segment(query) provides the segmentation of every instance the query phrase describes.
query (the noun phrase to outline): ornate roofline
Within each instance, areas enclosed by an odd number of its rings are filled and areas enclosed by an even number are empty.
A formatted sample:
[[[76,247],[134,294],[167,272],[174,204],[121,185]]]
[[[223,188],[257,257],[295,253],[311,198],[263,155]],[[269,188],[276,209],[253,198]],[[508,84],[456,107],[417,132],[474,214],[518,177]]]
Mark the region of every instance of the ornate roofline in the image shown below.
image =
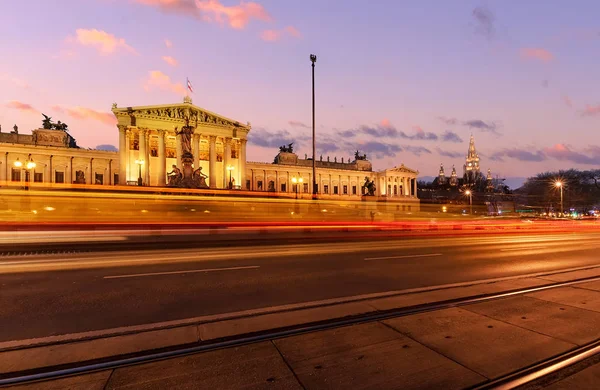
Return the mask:
[[[251,126],[249,122],[245,125],[239,122],[194,105],[186,99],[183,103],[160,105],[132,106],[124,107],[119,107],[114,103],[111,110],[116,117],[123,116],[136,116],[151,118],[159,118],[162,120],[178,123],[185,123],[185,111],[190,111],[190,117],[191,121],[211,125],[237,127],[250,132]]]

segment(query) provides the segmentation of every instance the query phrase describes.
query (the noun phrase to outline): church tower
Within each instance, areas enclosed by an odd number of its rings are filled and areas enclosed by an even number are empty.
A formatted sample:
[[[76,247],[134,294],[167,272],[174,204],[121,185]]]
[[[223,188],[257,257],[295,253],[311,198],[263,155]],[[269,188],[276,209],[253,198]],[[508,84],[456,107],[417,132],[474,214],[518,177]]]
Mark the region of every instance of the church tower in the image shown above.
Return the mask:
[[[470,140],[468,152],[465,163],[464,168],[464,174],[465,184],[473,184],[479,180],[481,176],[479,164],[480,160],[475,148],[474,139],[473,135],[471,135]]]
[[[450,181],[450,185],[453,186],[453,187],[458,185],[458,179],[456,169],[454,165],[453,164],[452,171]]]
[[[491,169],[488,169],[487,173],[486,182],[486,190],[488,191],[492,191],[494,187],[493,182],[493,178],[491,173]]]
[[[442,165],[441,163],[438,178],[438,183],[439,185],[443,185],[446,183],[446,179],[443,164]]]

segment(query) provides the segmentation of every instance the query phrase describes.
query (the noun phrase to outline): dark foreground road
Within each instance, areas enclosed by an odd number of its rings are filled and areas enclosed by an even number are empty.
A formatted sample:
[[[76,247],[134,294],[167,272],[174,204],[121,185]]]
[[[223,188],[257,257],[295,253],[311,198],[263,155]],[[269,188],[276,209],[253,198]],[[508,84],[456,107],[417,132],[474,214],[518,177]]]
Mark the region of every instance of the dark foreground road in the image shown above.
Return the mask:
[[[264,242],[263,246],[206,249],[166,249],[143,252],[122,252],[37,256],[6,257],[0,258],[0,305],[2,312],[0,319],[0,341],[16,340],[189,318],[198,316],[348,296],[557,270],[600,263],[598,253],[600,233],[562,233],[539,235],[497,235],[417,239],[395,239],[374,242],[301,244],[289,245]]]

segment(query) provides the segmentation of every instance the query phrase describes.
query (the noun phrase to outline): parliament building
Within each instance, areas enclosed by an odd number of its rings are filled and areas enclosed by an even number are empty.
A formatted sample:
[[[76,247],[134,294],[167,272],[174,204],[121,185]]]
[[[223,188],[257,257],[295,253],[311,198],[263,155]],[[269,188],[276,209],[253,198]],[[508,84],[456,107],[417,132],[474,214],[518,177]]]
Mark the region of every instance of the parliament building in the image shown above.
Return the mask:
[[[46,117],[43,128],[33,130],[31,134],[20,134],[16,124],[12,132],[0,132],[0,181],[38,183],[42,185],[74,185],[129,186],[137,185],[155,187],[184,186],[191,188],[223,189],[283,193],[297,193],[304,198],[313,192],[313,160],[307,157],[301,158],[293,151],[292,145],[281,147],[273,162],[247,162],[246,149],[251,128],[250,123],[241,123],[193,105],[188,96],[182,103],[156,106],[120,107],[113,103],[112,111],[116,118],[119,135],[118,151],[108,151],[79,148],[64,124],[57,126]],[[375,172],[366,155],[360,155],[357,150],[354,158],[346,161],[321,157],[315,162],[317,191],[320,198],[359,200],[365,195],[372,195],[378,199],[395,200],[418,206],[417,189],[417,171],[402,165]]]

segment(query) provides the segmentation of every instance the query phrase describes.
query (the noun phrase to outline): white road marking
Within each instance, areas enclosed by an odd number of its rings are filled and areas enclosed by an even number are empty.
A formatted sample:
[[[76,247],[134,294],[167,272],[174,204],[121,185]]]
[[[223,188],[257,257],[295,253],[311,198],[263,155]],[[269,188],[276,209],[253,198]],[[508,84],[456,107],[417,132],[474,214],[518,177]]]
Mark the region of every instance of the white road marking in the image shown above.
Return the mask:
[[[149,273],[135,274],[126,275],[106,276],[102,277],[105,279],[112,279],[125,278],[140,277],[162,275],[182,274],[191,273],[210,272],[225,271],[241,270],[250,269],[257,269],[261,266],[243,266],[241,267],[217,268],[210,269],[190,270],[175,271],[165,272]]]
[[[363,259],[366,261],[379,260],[395,259],[414,258],[427,257],[440,256],[443,254],[441,253],[433,253],[431,254],[425,254],[405,255],[398,256],[380,257],[367,258]]]

